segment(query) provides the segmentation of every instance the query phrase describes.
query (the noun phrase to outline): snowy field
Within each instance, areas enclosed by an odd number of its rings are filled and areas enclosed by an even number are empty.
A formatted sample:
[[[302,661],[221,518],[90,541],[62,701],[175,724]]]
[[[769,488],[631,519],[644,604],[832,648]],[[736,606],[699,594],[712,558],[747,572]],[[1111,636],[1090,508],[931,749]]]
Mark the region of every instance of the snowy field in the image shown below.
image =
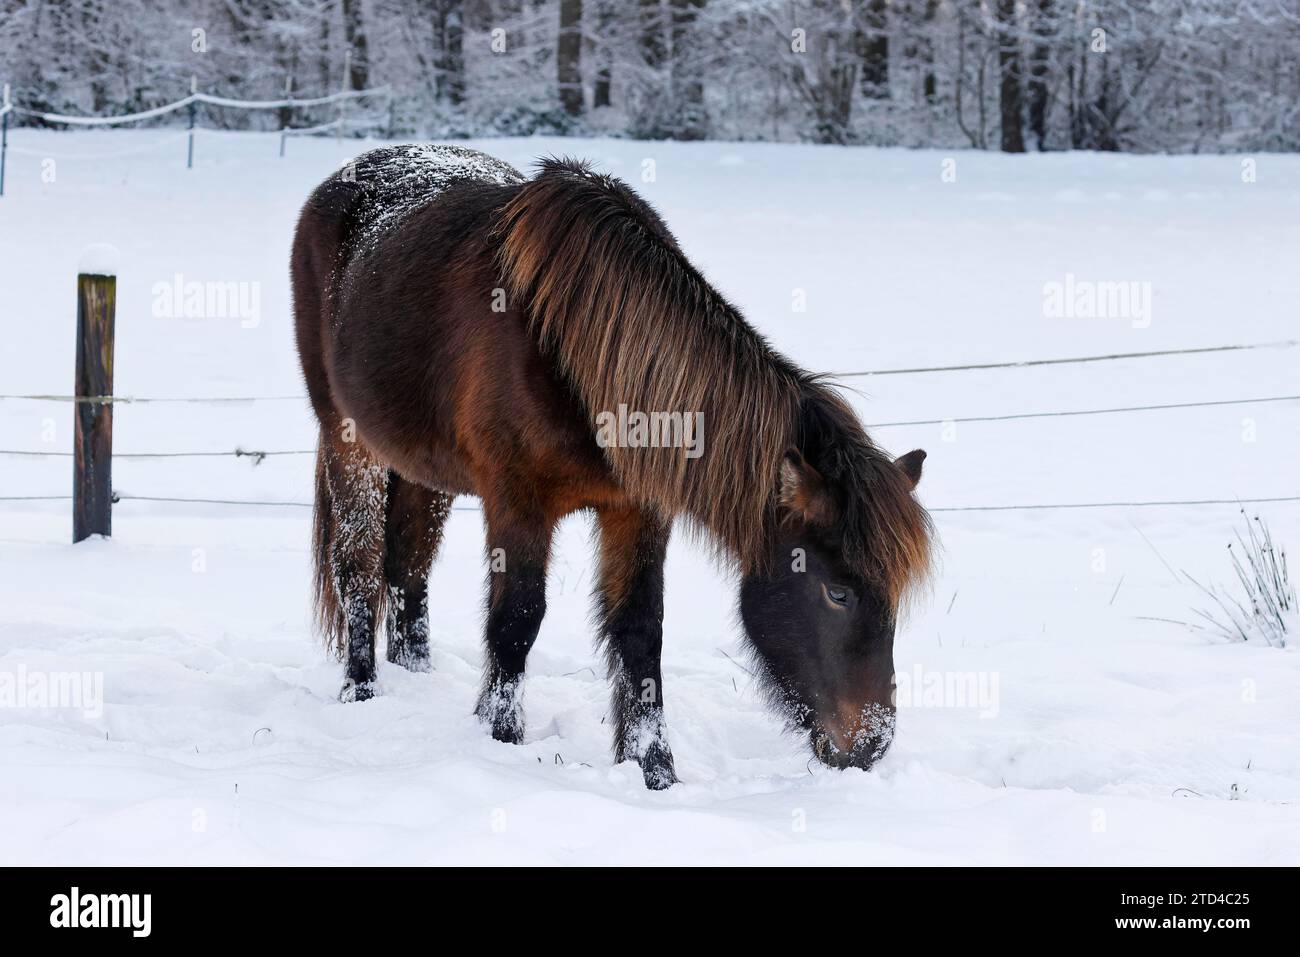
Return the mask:
[[[339,704],[340,671],[309,631],[308,509],[123,501],[114,508],[114,537],[72,546],[69,502],[0,501],[0,674],[84,672],[102,676],[102,708],[0,707],[0,864],[364,863],[1300,864],[1300,659],[1295,650],[1229,642],[1184,626],[1206,602],[1175,570],[1229,585],[1228,543],[1239,518],[1234,505],[949,512],[952,507],[1298,495],[1300,402],[1090,416],[873,428],[891,451],[929,450],[921,498],[934,512],[944,551],[932,593],[899,631],[895,665],[908,676],[973,676],[987,699],[902,708],[894,748],[871,773],[824,769],[763,705],[749,675],[733,615],[734,585],[682,538],[670,550],[664,660],[668,727],[682,784],[650,794],[636,766],[611,764],[606,689],[587,625],[592,567],[587,521],[570,519],[557,541],[547,618],[528,666],[525,744],[496,744],[471,716],[481,662],[482,529],[471,499],[453,516],[432,583],[433,674],[417,676],[380,662],[381,696],[362,704]],[[695,263],[781,348],[811,370],[852,371],[1269,342],[1300,337],[1300,156],[1257,156],[1257,182],[1242,183],[1241,158],[978,154],[788,146],[537,140],[474,143],[521,167],[545,152],[578,154],[631,181],[660,210]],[[190,172],[174,131],[67,134],[14,130],[0,222],[0,393],[68,393],[72,390],[76,263],[83,245],[105,241],[121,248],[115,390],[120,396],[272,396],[258,403],[117,405],[117,452],[312,449],[315,426],[301,395],[288,308],[287,253],[297,208],[314,185],[362,144],[292,140],[282,160],[270,135],[203,134]],[[866,423],[1288,395],[1299,391],[1300,348],[1273,349],[1084,364],[846,379]],[[114,460],[114,485],[122,495],[309,502],[311,456]],[[1074,279],[1149,282],[1150,314],[1125,320],[1046,317],[1043,284]],[[0,400],[0,448],[69,452],[71,404]],[[154,285],[182,281],[246,283],[256,314],[219,318],[156,317]],[[0,456],[0,496],[68,495],[70,458]],[[1300,551],[1300,502],[1251,507]]]

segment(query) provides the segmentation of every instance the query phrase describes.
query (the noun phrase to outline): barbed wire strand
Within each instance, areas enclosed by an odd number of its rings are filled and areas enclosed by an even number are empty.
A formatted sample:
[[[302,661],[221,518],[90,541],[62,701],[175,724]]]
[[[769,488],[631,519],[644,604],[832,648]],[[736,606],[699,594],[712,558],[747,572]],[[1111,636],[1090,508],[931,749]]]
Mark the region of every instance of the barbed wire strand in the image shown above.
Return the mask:
[[[956,417],[943,419],[884,422],[864,424],[866,428],[876,428],[927,425],[939,425],[953,423],[993,422],[1045,418],[1116,414],[1164,410],[1199,408],[1293,401],[1300,401],[1300,395],[1289,395],[1226,400],[1210,400],[1095,409],[1050,411],[981,416]]]
[[[1069,417],[1227,406],[1295,401],[1300,401],[1300,395],[1286,395],[1223,400],[1209,400],[1081,410],[1066,410],[948,418],[938,419],[867,423],[865,427],[874,428],[1020,420],[1057,417]],[[126,459],[153,459],[203,457],[247,457],[255,459],[255,464],[270,456],[314,455],[315,449],[265,450],[249,450],[237,448],[229,451],[114,452],[114,456]],[[57,451],[0,449],[0,455],[39,457],[47,456],[68,457],[73,452]]]
[[[216,499],[162,496],[148,496],[114,492],[114,502],[129,501],[198,504],[233,505],[242,506],[289,507],[312,508],[314,503],[307,502],[285,501]],[[481,512],[481,508],[474,506],[453,506],[451,511],[470,512]]]
[[[1300,344],[1300,340],[1284,340],[1272,342],[1255,343],[1144,352],[1120,353],[1091,356],[1039,359],[959,365],[885,369],[830,374],[832,378],[929,373],[1087,363],[1193,354],[1200,354],[1278,348],[1290,348]],[[265,401],[308,401],[305,395],[229,396],[120,396],[93,397],[37,393],[33,394],[0,394],[0,400],[135,403],[243,403]]]
[[[306,403],[309,398],[305,395],[237,396],[224,397],[216,396],[186,397],[182,396],[145,397],[127,396],[83,396],[39,393],[37,394],[0,394],[0,400],[70,402],[96,404],[139,404],[162,403],[242,404],[263,401],[297,401]]]
[[[1072,509],[1120,508],[1125,507],[1155,507],[1262,504],[1300,502],[1300,495],[1294,496],[1275,496],[1240,498],[1218,498],[1174,500],[1120,501],[1103,502],[1055,503],[927,507],[928,512],[973,512]]]
[[[926,507],[928,512],[939,513],[1050,510],[1227,505],[1271,504],[1300,502],[1300,495],[1233,498],[1204,498],[1200,499],[1018,504]],[[140,501],[146,502],[271,507],[312,508],[311,502],[196,498],[190,497],[149,496],[120,493],[114,493],[114,502]],[[0,496],[0,502],[21,501],[69,501],[72,495],[36,495],[32,496]],[[453,506],[452,511],[481,512],[478,506]]]
[[[211,457],[245,457],[254,459],[256,464],[266,457],[282,456],[315,455],[316,449],[290,450],[246,450],[239,448],[231,451],[127,452],[114,452],[112,458],[135,459],[153,459]],[[65,451],[21,450],[0,449],[0,455],[7,455],[23,457],[71,457],[76,453]]]
[[[1161,350],[1142,352],[1118,353],[1090,356],[992,362],[956,365],[887,369],[836,373],[833,377],[842,378],[889,375],[930,373],[1074,364],[1180,355],[1201,354],[1276,348],[1289,348],[1300,345],[1300,340],[1283,340],[1271,342]]]

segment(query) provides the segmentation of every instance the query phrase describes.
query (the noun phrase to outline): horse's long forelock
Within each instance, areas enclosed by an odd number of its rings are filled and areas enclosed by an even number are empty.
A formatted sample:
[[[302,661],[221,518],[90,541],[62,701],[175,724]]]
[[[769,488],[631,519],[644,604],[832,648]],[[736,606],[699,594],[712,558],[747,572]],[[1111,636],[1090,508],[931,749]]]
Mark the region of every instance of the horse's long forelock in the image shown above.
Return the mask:
[[[801,441],[810,401],[843,444],[827,477],[841,487],[846,528],[846,557],[870,579],[879,582],[894,603],[929,564],[928,520],[893,465],[869,440],[849,408],[825,386],[780,356],[691,265],[653,210],[623,184],[571,161],[547,160],[537,177],[522,186],[500,213],[497,228],[500,261],[509,295],[521,303],[542,348],[552,355],[591,417],[623,407],[647,413],[703,413],[704,434],[700,458],[686,459],[681,448],[630,448],[614,445],[603,450],[616,478],[633,499],[668,516],[684,514],[713,537],[721,552],[747,572],[760,571],[770,558],[776,522],[775,486],[784,452]]]
[[[886,453],[871,441],[848,402],[823,382],[813,377],[808,383],[801,414],[800,445],[835,491],[846,561],[866,579],[879,587],[895,611],[930,578],[933,555],[933,526],[928,514],[915,497],[909,480]]]

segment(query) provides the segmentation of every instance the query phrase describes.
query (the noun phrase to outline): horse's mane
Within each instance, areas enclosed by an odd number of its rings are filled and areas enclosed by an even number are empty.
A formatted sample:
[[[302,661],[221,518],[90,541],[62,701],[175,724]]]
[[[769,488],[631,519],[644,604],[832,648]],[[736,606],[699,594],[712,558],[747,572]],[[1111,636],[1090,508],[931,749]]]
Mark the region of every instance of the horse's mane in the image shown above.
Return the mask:
[[[777,522],[777,480],[786,450],[795,446],[822,475],[838,501],[846,561],[865,579],[879,585],[895,607],[908,585],[925,576],[930,556],[930,523],[898,467],[870,441],[850,407],[835,391],[776,352],[692,266],[655,212],[623,183],[572,160],[548,159],[501,211],[496,231],[507,292],[524,306],[534,332],[592,418],[623,405],[644,412],[703,412],[703,454],[689,460],[680,449],[607,447],[604,453],[617,479],[633,499],[668,516],[684,514],[710,533],[718,546],[746,572],[760,571],[770,559]]]

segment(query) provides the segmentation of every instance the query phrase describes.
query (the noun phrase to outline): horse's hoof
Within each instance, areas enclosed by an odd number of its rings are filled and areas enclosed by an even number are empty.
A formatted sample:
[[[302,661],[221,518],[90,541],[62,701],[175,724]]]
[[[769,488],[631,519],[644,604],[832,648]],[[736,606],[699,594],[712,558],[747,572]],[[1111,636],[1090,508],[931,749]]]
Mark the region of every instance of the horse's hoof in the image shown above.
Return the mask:
[[[492,737],[499,742],[511,744],[518,744],[522,743],[524,737],[522,728],[517,726],[494,726],[492,729]]]
[[[482,694],[476,708],[476,715],[488,725],[494,739],[505,743],[518,744],[522,742],[524,737],[524,725],[522,708],[518,702],[519,685],[517,681],[495,684]]]
[[[387,651],[387,660],[391,663],[402,667],[414,673],[429,673],[433,671],[427,646],[414,646],[402,644],[389,644]]]
[[[491,734],[494,739],[503,743],[516,744],[522,743],[524,738],[524,726],[521,714],[516,712],[508,714],[498,714],[490,723]]]
[[[367,701],[374,697],[375,693],[373,687],[370,682],[356,683],[351,679],[347,679],[344,684],[339,694],[339,700],[344,703]]]
[[[678,782],[675,772],[672,756],[666,749],[654,749],[642,758],[640,762],[646,787],[650,790],[664,790]]]
[[[671,770],[665,771],[658,769],[643,769],[644,780],[647,789],[657,791],[666,789],[679,782]]]
[[[522,743],[524,736],[524,726],[522,710],[518,708],[502,709],[491,709],[480,706],[476,711],[476,715],[489,726],[491,736],[496,740],[504,743],[515,744]]]

